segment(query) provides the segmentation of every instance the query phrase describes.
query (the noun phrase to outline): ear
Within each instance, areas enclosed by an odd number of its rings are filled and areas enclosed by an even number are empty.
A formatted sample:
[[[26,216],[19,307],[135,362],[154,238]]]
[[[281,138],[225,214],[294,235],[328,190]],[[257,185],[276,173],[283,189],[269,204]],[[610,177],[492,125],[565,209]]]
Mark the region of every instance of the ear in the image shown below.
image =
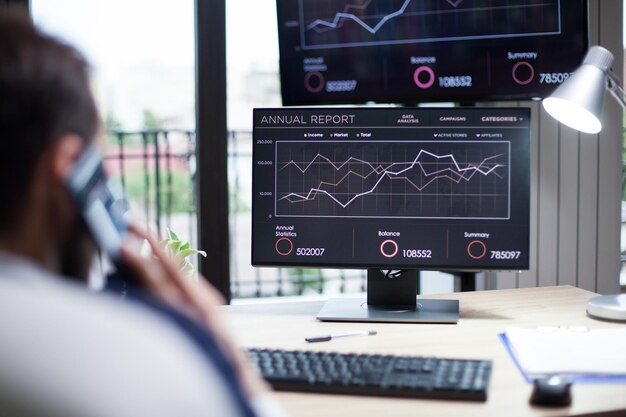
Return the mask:
[[[69,174],[73,166],[85,147],[85,142],[82,138],[75,134],[66,134],[56,141],[51,153],[51,174],[57,179],[64,181]]]

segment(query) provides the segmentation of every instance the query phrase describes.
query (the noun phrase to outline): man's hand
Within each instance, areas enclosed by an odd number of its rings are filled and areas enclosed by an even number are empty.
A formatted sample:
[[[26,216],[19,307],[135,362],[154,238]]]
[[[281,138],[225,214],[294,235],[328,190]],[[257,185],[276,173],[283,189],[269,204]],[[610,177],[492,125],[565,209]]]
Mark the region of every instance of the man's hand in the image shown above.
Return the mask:
[[[227,328],[218,308],[226,302],[220,293],[202,277],[196,282],[192,282],[184,277],[175,264],[160,246],[156,239],[148,233],[133,225],[129,229],[130,235],[124,243],[121,253],[121,260],[127,267],[130,273],[155,297],[187,315],[201,324],[207,331],[213,335],[224,352],[231,361],[238,375],[243,388],[250,399],[268,391],[269,387],[254,370],[248,362],[243,352],[239,349]],[[132,244],[132,239],[144,239],[149,242],[152,252],[152,259],[147,259],[139,255],[136,246]]]

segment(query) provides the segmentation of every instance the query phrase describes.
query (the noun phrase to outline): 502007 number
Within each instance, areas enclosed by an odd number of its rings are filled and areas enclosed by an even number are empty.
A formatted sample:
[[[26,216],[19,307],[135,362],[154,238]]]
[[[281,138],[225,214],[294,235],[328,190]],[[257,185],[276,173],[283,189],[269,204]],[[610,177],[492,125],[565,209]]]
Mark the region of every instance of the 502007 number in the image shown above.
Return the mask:
[[[325,250],[325,248],[297,248],[296,251],[296,256],[322,256]]]

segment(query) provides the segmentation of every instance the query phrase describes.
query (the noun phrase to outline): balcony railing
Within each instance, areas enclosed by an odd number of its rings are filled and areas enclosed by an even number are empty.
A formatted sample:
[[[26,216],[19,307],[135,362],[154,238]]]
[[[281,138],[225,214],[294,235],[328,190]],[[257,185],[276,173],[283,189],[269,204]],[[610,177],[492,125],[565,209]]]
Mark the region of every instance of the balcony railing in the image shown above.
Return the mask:
[[[118,178],[125,189],[133,210],[143,216],[146,223],[160,236],[164,236],[165,228],[169,227],[189,240],[193,244],[197,243],[196,222],[195,176],[196,171],[195,140],[195,132],[187,130],[144,130],[135,132],[119,131],[111,131],[107,137],[104,159],[105,165],[112,176]]]
[[[196,178],[195,131],[168,129],[169,130],[113,131],[108,133],[104,160],[109,172],[120,180],[126,191],[134,211],[144,216],[146,224],[162,236],[168,227],[197,247]],[[363,271],[349,270],[325,270],[302,268],[254,268],[250,265],[251,223],[252,136],[250,132],[232,131],[228,134],[228,169],[231,279],[231,294],[233,298],[285,296],[311,293],[340,293],[361,292],[365,290],[365,277]]]

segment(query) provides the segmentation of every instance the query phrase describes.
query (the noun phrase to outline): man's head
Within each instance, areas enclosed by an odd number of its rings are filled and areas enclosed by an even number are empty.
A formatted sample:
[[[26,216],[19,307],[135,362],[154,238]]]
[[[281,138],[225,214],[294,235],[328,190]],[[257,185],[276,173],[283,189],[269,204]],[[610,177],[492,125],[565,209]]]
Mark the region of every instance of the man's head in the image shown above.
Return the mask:
[[[44,246],[45,254],[37,255],[48,259],[37,259],[59,270],[65,269],[63,262],[70,245],[80,243],[69,241],[77,238],[80,227],[69,197],[63,186],[63,180],[87,141],[96,135],[99,125],[98,115],[89,84],[89,69],[85,60],[75,49],[37,31],[28,20],[0,13],[0,198],[0,243],[28,238]]]

